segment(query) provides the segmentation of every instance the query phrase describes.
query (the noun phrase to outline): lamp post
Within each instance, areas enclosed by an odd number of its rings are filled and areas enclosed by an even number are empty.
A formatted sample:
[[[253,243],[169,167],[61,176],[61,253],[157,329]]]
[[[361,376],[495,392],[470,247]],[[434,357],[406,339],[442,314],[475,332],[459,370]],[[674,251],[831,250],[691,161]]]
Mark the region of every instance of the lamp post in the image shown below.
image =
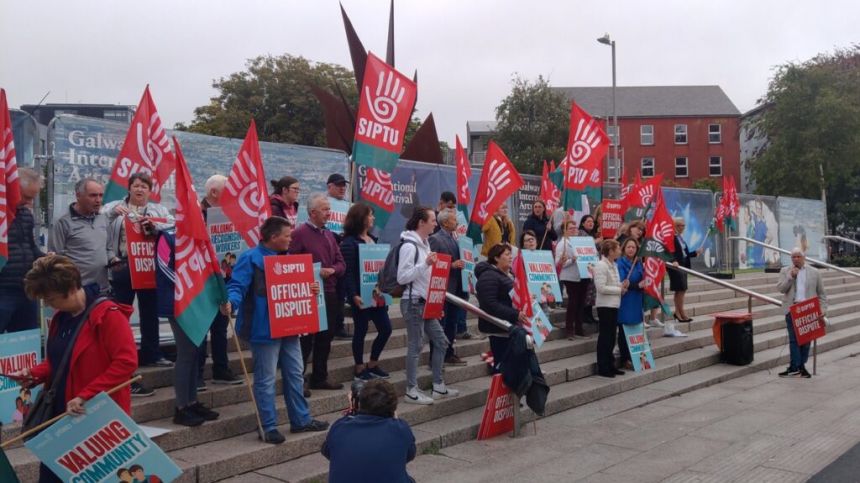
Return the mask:
[[[619,135],[620,135],[617,121],[616,104],[616,70],[615,41],[610,39],[608,32],[605,35],[597,39],[599,43],[611,46],[612,68],[612,123],[614,127],[613,150],[613,156],[617,164],[619,161],[618,151]],[[609,181],[617,181],[612,179]],[[620,172],[621,166],[620,165],[619,170]]]

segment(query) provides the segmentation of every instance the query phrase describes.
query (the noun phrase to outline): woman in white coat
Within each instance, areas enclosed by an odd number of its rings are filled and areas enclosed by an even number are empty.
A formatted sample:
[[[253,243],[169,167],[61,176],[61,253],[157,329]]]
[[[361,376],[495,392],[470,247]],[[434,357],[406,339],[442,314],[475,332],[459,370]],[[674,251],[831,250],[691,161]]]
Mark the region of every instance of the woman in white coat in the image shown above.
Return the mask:
[[[626,291],[629,284],[627,280],[621,281],[615,260],[621,255],[621,248],[618,241],[611,239],[602,241],[600,247],[601,259],[594,267],[594,280],[596,292],[596,304],[599,320],[599,333],[597,345],[597,365],[598,375],[610,378],[625,374],[614,365],[613,351],[617,335],[617,320],[621,297]]]

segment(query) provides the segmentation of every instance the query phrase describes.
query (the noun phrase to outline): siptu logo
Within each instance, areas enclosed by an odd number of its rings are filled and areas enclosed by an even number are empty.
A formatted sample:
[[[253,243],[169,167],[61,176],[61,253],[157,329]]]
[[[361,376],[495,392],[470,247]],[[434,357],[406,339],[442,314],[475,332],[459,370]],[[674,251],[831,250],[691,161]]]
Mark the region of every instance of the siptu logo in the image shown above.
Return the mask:
[[[139,153],[143,161],[153,173],[157,170],[165,156],[170,150],[170,145],[165,131],[161,123],[158,113],[153,113],[150,119],[145,134],[143,123],[137,123],[136,128],[136,134]]]
[[[497,194],[512,182],[512,174],[509,166],[495,158],[490,161],[489,174],[489,180],[487,188],[488,194],[484,201],[478,206],[478,214],[481,219],[485,219],[490,215],[488,212],[488,205],[493,201]]]
[[[650,184],[643,186],[639,189],[639,196],[643,204],[647,205],[651,202],[655,194],[655,189],[653,185]]]
[[[592,119],[586,120],[581,118],[578,123],[573,142],[568,153],[568,160],[574,166],[579,165],[586,161],[590,158],[593,151],[601,142],[602,138],[598,124]]]
[[[388,71],[387,79],[384,70],[379,73],[375,94],[375,98],[371,96],[371,90],[369,86],[365,86],[365,96],[372,115],[376,121],[382,124],[388,124],[397,116],[398,110],[398,105],[402,100],[407,90],[400,83],[400,79],[395,76],[393,71]]]
[[[674,230],[672,224],[666,221],[661,220],[655,225],[651,231],[652,235],[651,237],[660,240],[666,240],[672,237]]]
[[[257,172],[255,164],[247,151],[241,151],[238,161],[235,165],[237,169],[232,170],[226,187],[232,196],[236,197],[240,208],[249,217],[261,217],[260,209],[263,201],[261,198],[259,186],[257,180]],[[241,186],[241,189],[237,190],[237,186]]]

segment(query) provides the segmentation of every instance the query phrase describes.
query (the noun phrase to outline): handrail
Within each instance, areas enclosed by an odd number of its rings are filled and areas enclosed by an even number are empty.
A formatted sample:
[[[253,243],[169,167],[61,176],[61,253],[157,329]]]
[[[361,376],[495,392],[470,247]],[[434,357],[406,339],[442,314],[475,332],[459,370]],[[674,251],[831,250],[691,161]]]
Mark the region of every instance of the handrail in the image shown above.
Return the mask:
[[[666,267],[675,270],[683,272],[696,277],[744,294],[752,298],[774,305],[781,306],[782,304],[779,300],[730,283],[687,268],[682,266],[675,266],[670,264],[666,264]]]
[[[729,238],[759,245],[764,247],[784,254],[791,255],[791,251],[746,237],[734,236]],[[807,256],[806,258],[810,263],[834,270],[860,278],[860,273],[854,272],[841,267],[811,258]]]
[[[837,240],[855,245],[860,246],[860,241],[855,240],[840,236],[834,235],[826,235],[822,238],[827,239]]]
[[[451,303],[493,324],[506,331],[506,332],[510,330],[512,326],[509,322],[491,315],[487,313],[483,310],[467,301],[448,292],[446,292],[446,300]],[[533,348],[533,340],[531,336],[527,336],[527,343],[529,348]]]

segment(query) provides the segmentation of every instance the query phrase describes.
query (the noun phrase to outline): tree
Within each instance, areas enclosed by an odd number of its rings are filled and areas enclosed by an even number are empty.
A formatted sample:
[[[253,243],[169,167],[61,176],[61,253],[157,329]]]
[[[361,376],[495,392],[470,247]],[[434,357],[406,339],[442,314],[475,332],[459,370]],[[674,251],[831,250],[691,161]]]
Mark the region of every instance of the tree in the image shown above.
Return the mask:
[[[326,146],[323,110],[309,88],[314,84],[338,95],[337,85],[349,104],[355,108],[358,100],[353,72],[339,65],[313,62],[301,57],[285,54],[280,56],[261,56],[247,61],[247,70],[235,73],[213,82],[213,86],[220,93],[210,99],[210,104],[194,109],[195,118],[189,125],[177,124],[177,129],[213,135],[240,138],[245,137],[250,119],[254,118],[258,127],[260,141],[282,142],[313,146]]]
[[[511,92],[496,109],[496,118],[498,122],[495,139],[520,173],[541,174],[543,160],[552,160],[561,161],[565,155],[568,133],[570,106],[564,96],[551,90],[547,80],[540,76],[534,83],[517,76],[512,81],[513,87]]]
[[[821,54],[803,63],[787,63],[778,67],[765,96],[759,101],[766,106],[758,122],[753,126],[767,137],[767,144],[753,157],[752,174],[758,193],[809,198],[820,198],[822,188],[826,189],[829,225],[839,230],[856,231],[860,225],[860,44],[849,48],[836,50],[833,54]]]
[[[715,179],[709,178],[702,178],[697,180],[692,183],[692,188],[696,189],[700,189],[709,190],[712,192],[717,192],[722,190],[722,184]]]

